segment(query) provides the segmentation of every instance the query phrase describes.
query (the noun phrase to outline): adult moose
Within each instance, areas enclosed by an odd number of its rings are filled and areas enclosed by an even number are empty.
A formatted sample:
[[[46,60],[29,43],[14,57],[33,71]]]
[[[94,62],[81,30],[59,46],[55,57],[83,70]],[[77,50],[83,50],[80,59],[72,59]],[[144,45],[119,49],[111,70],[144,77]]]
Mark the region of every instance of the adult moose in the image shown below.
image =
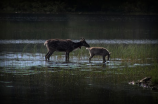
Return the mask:
[[[90,47],[90,45],[86,42],[84,38],[83,38],[79,41],[81,42],[74,42],[69,39],[64,40],[62,39],[50,39],[45,41],[44,45],[47,47],[48,51],[46,55],[45,54],[45,59],[49,61],[50,56],[56,51],[62,52],[66,52],[66,53],[65,57],[66,55],[65,61],[68,62],[69,62],[69,53],[73,51],[74,49],[81,48],[81,46]]]

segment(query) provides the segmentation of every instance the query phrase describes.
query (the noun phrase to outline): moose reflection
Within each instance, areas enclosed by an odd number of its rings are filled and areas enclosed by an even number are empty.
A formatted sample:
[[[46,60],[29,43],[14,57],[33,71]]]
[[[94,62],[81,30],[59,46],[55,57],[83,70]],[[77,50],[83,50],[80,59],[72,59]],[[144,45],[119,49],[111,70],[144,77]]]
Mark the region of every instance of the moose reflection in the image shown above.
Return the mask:
[[[69,39],[63,40],[65,39],[50,39],[45,41],[44,45],[47,47],[48,51],[46,55],[45,54],[45,59],[49,61],[50,56],[56,51],[62,52],[66,52],[66,56],[65,61],[68,62],[69,62],[69,53],[78,48],[81,48],[81,46],[90,47],[90,45],[86,42],[84,38],[83,38],[79,41],[81,42],[73,42],[73,41]]]

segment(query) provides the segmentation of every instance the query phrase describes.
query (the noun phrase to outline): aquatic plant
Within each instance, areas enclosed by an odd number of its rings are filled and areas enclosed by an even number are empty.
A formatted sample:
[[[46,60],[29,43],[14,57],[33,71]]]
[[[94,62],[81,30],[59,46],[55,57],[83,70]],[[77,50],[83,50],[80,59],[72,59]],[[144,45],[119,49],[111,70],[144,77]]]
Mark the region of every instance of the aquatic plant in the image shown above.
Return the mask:
[[[111,54],[110,56],[110,60],[120,61],[124,62],[139,63],[154,63],[158,62],[158,45],[156,44],[90,44],[90,46],[95,47],[103,47],[107,49],[108,49]],[[29,52],[34,54],[37,53],[43,53],[43,58],[46,51],[45,46],[44,48],[43,44],[26,44],[26,45],[22,47],[22,53]],[[77,60],[85,59],[83,60],[88,60],[89,54],[85,47],[80,48],[82,49],[78,49],[70,53],[70,59],[72,62],[74,55],[76,59],[77,58],[79,59]],[[52,55],[54,56],[59,55],[65,55],[65,53],[55,52],[56,53]],[[99,56],[97,56],[93,58],[95,59],[93,60],[101,60],[103,59]],[[57,57],[60,59],[64,60],[63,57]]]
[[[150,70],[148,74],[148,76],[151,76],[152,78],[152,83],[157,84],[158,84],[158,74],[157,76],[158,70],[158,64],[156,62],[154,65]]]
[[[110,54],[111,52],[110,59],[111,60],[116,60],[130,62],[135,63],[137,63],[135,62],[140,63],[157,62],[158,60],[157,61],[158,55],[158,49],[157,45],[144,45],[130,44],[126,45],[122,44],[117,45],[103,44],[89,44],[92,46],[97,46],[95,47],[99,46],[104,47],[109,50]],[[74,51],[70,54],[70,58],[77,55],[78,59],[83,59],[88,60],[89,54],[89,52],[84,48],[80,49],[79,49],[75,51]],[[93,58],[95,58],[95,60],[101,60],[103,59],[99,56],[97,56]],[[66,54],[61,53],[64,55]]]
[[[157,45],[146,44],[140,45],[142,44],[137,45],[139,44],[93,44],[90,46],[99,46],[104,47],[109,50],[110,53],[111,51],[111,56],[109,56],[115,60],[119,58],[123,61],[125,60],[126,62],[127,60],[130,61],[134,62],[138,61],[143,63],[143,62],[147,61],[148,58],[150,58],[156,61],[157,61],[158,55],[158,49]]]
[[[23,51],[21,52],[25,52],[27,49],[29,45],[30,44],[26,44],[23,48]]]

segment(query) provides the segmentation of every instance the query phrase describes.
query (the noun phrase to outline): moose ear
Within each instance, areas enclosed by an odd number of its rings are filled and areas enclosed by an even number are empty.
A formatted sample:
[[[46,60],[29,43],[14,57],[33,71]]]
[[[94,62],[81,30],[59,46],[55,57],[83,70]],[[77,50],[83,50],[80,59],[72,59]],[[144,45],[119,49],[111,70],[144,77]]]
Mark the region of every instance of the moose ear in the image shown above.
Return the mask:
[[[86,40],[82,37],[81,40],[84,41]]]

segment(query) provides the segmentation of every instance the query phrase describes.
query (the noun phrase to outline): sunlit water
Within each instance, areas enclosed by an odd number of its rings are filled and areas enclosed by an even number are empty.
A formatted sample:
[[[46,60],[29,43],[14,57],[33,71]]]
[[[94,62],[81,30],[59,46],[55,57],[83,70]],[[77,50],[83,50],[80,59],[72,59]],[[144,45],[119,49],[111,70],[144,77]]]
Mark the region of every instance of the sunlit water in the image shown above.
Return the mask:
[[[119,39],[109,40],[103,40],[101,39],[97,40],[93,39],[95,40],[85,40],[90,44],[158,44],[158,40],[146,40],[148,39],[142,40],[128,40],[122,39],[124,40]],[[0,40],[0,44],[36,44],[43,43],[47,40]],[[72,40],[75,41],[80,41],[78,40]]]
[[[9,52],[11,53],[0,54],[1,64],[0,62],[0,67],[4,67],[5,68],[1,70],[2,72],[11,73],[19,74],[20,72],[21,76],[23,74],[29,73],[31,74],[35,72],[30,73],[28,70],[32,67],[34,66],[37,67],[48,67],[57,69],[59,68],[68,69],[72,69],[72,70],[77,68],[81,70],[79,71],[93,71],[92,69],[96,68],[100,68],[100,69],[104,70],[106,69],[101,66],[107,65],[105,66],[111,69],[116,68],[122,68],[127,66],[127,64],[128,64],[129,67],[142,66],[146,66],[151,65],[151,63],[147,64],[132,63],[123,64],[122,61],[122,59],[116,58],[106,62],[107,63],[102,63],[102,60],[97,58],[93,58],[92,63],[89,63],[88,58],[90,57],[81,57],[81,59],[78,58],[74,56],[70,58],[70,62],[69,63],[65,63],[65,55],[59,56],[53,56],[51,57],[49,62],[44,59],[45,54],[39,53],[31,54],[33,53],[17,53]],[[22,69],[17,71],[16,70],[16,69]]]

